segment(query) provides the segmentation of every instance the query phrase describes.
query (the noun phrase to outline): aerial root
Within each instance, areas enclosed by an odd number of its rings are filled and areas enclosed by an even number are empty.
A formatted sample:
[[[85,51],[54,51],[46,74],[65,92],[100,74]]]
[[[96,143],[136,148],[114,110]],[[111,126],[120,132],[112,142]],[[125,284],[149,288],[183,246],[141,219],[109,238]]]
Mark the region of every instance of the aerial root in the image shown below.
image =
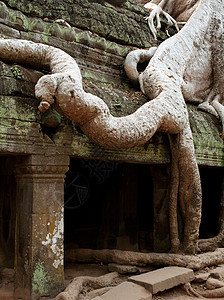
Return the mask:
[[[156,29],[154,25],[154,18],[156,18],[157,26],[158,31],[161,28],[160,15],[163,14],[167,20],[168,24],[168,27],[174,25],[178,32],[179,30],[179,28],[177,23],[174,18],[164,11],[163,10],[160,6],[153,3],[147,3],[143,6],[150,12],[150,15],[149,16],[145,18],[148,22],[149,27],[152,33],[155,40],[157,40],[157,33]]]

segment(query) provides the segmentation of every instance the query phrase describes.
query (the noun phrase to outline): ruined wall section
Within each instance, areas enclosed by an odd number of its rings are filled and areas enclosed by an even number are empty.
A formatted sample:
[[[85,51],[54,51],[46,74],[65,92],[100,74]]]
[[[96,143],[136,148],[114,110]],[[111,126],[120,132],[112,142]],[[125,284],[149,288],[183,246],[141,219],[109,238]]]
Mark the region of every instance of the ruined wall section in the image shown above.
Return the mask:
[[[14,8],[10,9],[2,2],[0,2],[0,31],[2,37],[20,38],[48,44],[60,48],[68,53],[77,60],[84,78],[98,80],[102,83],[110,82],[117,83],[129,83],[123,69],[124,60],[128,52],[138,47],[143,48],[156,44],[152,40],[147,23],[144,19],[147,13],[141,8],[127,1],[125,8],[117,8],[107,3],[103,5],[86,1],[81,2],[77,1],[70,7],[66,6],[67,1],[62,9],[56,9],[57,3],[49,5],[49,0],[45,3],[34,1],[18,1],[4,1]],[[71,27],[60,25],[54,21],[60,18],[68,21]],[[98,32],[103,25],[102,34]],[[39,11],[35,5],[35,2],[38,3]],[[98,22],[95,27],[91,24]],[[29,17],[35,14],[38,15],[35,17]],[[114,42],[119,38],[120,42]],[[88,11],[89,17],[85,16]],[[28,17],[25,13],[30,14]],[[37,9],[38,13],[34,13]],[[104,17],[104,21],[100,20]],[[89,28],[87,30],[82,28]],[[74,22],[70,21],[71,18]],[[21,11],[15,9],[20,9]]]
[[[130,2],[126,2],[122,7],[115,7],[106,2],[103,4],[91,2],[86,0],[72,1],[38,1],[34,1],[3,1],[14,10],[7,9],[3,2],[0,2],[0,6],[1,30],[4,36],[10,36],[44,43],[61,48],[67,52],[76,59],[82,70],[84,77],[92,76],[100,77],[100,81],[116,81],[126,78],[123,69],[124,58],[133,47],[146,48],[154,44],[153,39],[150,33],[147,22],[144,18],[148,13],[141,7]],[[71,27],[62,26],[54,22],[56,19],[62,19],[67,22]]]
[[[105,2],[101,4],[90,0],[64,1],[35,1],[19,1],[9,0],[0,2],[0,33],[3,38],[25,39],[54,46],[64,50],[77,60],[82,73],[85,90],[100,97],[106,102],[114,116],[123,116],[133,112],[148,100],[141,92],[132,88],[124,72],[123,67],[124,60],[128,52],[137,47],[143,48],[155,45],[144,17],[148,14],[142,7],[128,1],[120,7],[113,6]],[[1,137],[0,141],[1,152],[20,153],[50,153],[59,152],[78,157],[119,160],[130,162],[135,162],[160,164],[169,162],[169,151],[167,135],[158,133],[144,146],[126,150],[116,150],[102,149],[90,142],[87,137],[78,131],[75,125],[63,118],[52,109],[43,115],[37,110],[38,102],[34,96],[34,88],[37,81],[48,70],[32,70],[27,66],[14,65],[1,62],[0,67],[1,80],[0,87],[0,95]],[[223,166],[223,142],[219,136],[220,130],[219,121],[205,113],[198,111],[193,106],[189,108],[192,128],[195,137],[197,157],[199,164]],[[69,23],[70,27],[54,21],[58,19],[62,19]]]
[[[129,0],[120,6],[118,7],[103,1],[97,3],[97,1],[85,0],[63,0],[65,1],[57,0],[39,0],[30,1],[24,0],[20,1],[12,0],[2,1],[9,7],[20,11],[28,16],[51,20],[62,19],[68,22],[72,26],[84,30],[88,30],[110,41],[114,41],[120,44],[132,45],[138,47],[149,47],[153,39],[150,33],[147,23],[144,19],[148,12],[142,7],[135,4]]]

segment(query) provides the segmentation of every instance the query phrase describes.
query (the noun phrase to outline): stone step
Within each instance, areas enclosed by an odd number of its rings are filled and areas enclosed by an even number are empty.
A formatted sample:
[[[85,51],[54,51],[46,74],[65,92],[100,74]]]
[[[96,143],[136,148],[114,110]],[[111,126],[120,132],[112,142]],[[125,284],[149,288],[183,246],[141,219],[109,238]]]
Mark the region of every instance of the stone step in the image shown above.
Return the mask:
[[[130,282],[124,282],[113,288],[104,294],[99,297],[94,298],[93,300],[148,300],[152,299],[152,294],[143,287],[134,283]]]
[[[194,274],[192,270],[187,268],[177,267],[171,266],[173,267],[167,267],[139,275],[133,276],[128,279],[130,281],[140,285],[146,288],[150,293],[154,294],[158,292],[166,290],[172,288],[181,284],[184,284],[194,280]]]

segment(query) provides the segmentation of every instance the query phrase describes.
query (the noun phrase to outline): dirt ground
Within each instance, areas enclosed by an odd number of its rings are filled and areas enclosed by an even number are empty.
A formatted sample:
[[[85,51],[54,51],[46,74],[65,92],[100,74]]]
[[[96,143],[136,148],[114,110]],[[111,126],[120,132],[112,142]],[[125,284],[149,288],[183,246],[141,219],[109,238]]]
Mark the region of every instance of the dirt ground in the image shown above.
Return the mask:
[[[73,278],[80,276],[91,276],[95,277],[104,275],[108,273],[108,269],[107,265],[93,264],[70,264],[66,265],[65,272],[65,286],[67,286]],[[14,283],[13,281],[14,273],[13,269],[6,269],[2,272],[3,276],[0,277],[1,281],[0,282],[0,300],[13,300],[13,291]],[[195,297],[190,297],[181,287],[177,287],[170,290],[163,292],[157,294],[153,296],[152,300],[180,300],[199,299]],[[118,282],[115,283],[120,283],[126,280],[129,276],[125,275],[121,275]],[[84,300],[87,298],[88,294],[84,295],[81,295],[79,300]],[[51,298],[43,297],[46,300]],[[127,298],[123,300],[128,300]]]

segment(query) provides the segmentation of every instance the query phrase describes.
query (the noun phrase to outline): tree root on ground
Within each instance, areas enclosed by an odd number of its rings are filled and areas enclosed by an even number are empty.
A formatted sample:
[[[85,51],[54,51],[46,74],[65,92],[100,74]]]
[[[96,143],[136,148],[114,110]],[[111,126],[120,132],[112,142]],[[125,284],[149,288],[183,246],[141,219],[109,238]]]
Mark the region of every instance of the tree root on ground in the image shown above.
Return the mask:
[[[116,281],[119,277],[119,274],[115,272],[98,277],[82,276],[73,279],[70,284],[66,287],[65,291],[56,296],[55,300],[77,300],[79,299],[79,295],[88,287],[88,289],[98,289],[110,286],[113,286]]]
[[[219,288],[211,290],[197,290],[197,291],[192,287],[190,283],[188,283],[184,285],[183,288],[187,293],[190,296],[201,298],[201,299],[206,298],[211,298],[216,299],[218,298],[223,299],[224,297],[224,287]]]
[[[220,248],[215,251],[201,254],[197,255],[188,255],[165,253],[144,253],[128,251],[105,249],[101,250],[83,249],[71,249],[66,251],[65,255],[66,261],[76,263],[103,263],[107,264],[110,263],[114,263],[128,265],[144,266],[148,265],[167,266],[177,266],[190,268],[194,270],[198,270],[207,267],[224,263],[224,248]]]
[[[220,287],[222,288],[213,289],[215,290],[210,290],[200,291],[199,293],[202,297],[207,298],[219,298],[223,299],[224,297],[224,287]]]
[[[83,299],[88,300],[90,300],[96,297],[98,297],[104,294],[110,290],[110,289],[114,287],[105,287],[103,288],[94,290],[88,293],[88,295]]]
[[[203,239],[199,240],[198,244],[201,251],[205,252],[208,251],[213,251],[218,248],[224,246],[224,233],[222,230],[218,235],[212,238],[207,239]]]

